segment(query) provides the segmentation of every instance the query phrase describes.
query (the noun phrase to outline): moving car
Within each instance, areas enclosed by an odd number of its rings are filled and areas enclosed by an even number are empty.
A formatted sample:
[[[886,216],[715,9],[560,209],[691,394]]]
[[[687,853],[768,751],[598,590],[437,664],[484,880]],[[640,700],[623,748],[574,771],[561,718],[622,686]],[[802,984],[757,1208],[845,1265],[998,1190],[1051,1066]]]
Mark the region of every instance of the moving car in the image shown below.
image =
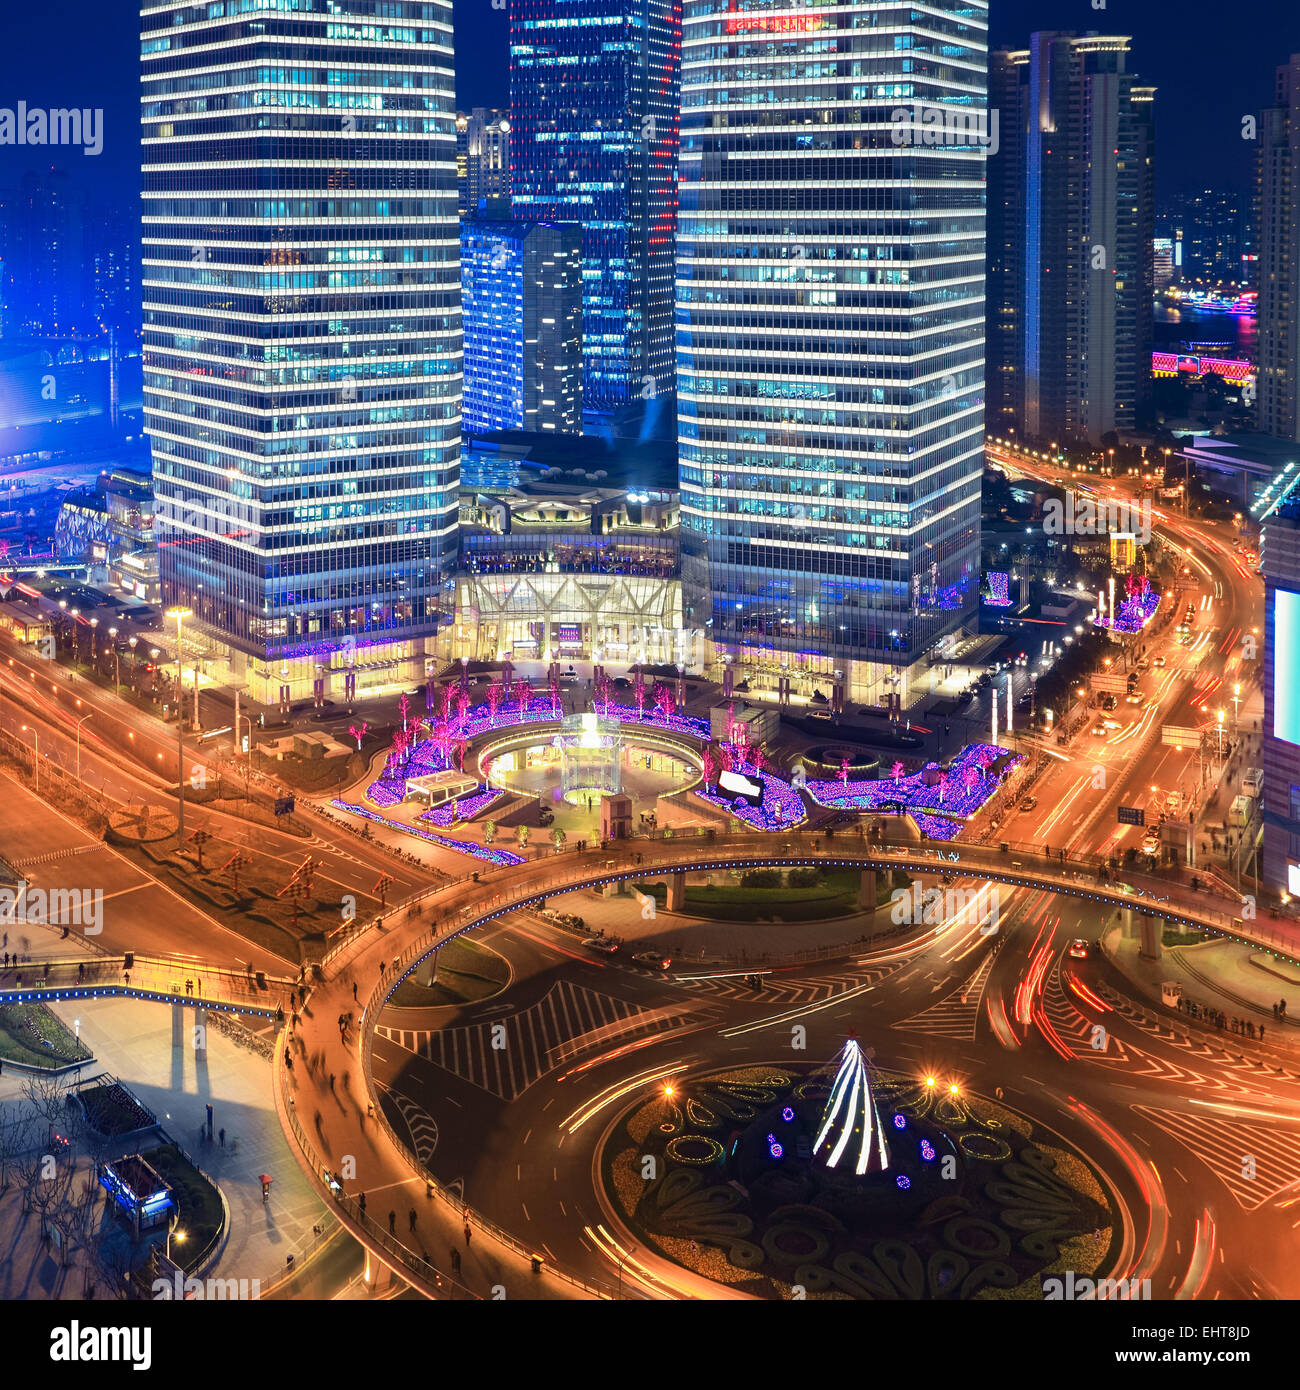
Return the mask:
[[[1100,737],[1105,735],[1106,730],[1101,722],[1097,722],[1092,727],[1090,731],[1093,736]]]
[[[1030,812],[1036,809],[1038,804],[1036,797],[1030,795],[1022,799],[1019,808],[1021,812]]]
[[[1089,944],[1087,940],[1083,939],[1074,939],[1069,945],[1067,953],[1071,958],[1078,959],[1082,959],[1087,957],[1089,953]]]
[[[672,964],[671,958],[655,951],[644,951],[634,954],[633,959],[634,963],[647,968],[661,970],[668,970]]]
[[[583,940],[582,945],[588,949],[607,954],[616,954],[620,947],[617,942],[611,939],[603,937],[592,937]]]
[[[1154,658],[1152,663],[1155,668],[1164,668],[1166,664],[1166,659],[1163,655],[1159,655]]]
[[[1141,693],[1131,692],[1126,697],[1126,703],[1132,705],[1137,705],[1145,702],[1145,698]]]

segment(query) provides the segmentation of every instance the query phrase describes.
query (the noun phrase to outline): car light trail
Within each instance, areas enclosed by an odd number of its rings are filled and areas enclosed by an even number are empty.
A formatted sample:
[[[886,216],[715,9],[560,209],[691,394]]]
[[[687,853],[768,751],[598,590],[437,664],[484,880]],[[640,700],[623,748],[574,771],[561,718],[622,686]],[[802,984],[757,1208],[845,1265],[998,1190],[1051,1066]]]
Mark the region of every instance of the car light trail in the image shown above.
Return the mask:
[[[1196,1222],[1192,1253],[1187,1274],[1173,1295],[1175,1301],[1197,1300],[1208,1281],[1214,1251],[1217,1229],[1210,1211],[1207,1207]]]

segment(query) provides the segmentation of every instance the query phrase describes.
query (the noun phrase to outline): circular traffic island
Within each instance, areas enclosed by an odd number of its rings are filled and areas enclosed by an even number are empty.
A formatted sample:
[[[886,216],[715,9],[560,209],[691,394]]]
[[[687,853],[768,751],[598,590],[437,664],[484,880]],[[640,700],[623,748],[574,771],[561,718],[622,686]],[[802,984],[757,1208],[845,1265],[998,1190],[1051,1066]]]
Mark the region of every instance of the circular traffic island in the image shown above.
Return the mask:
[[[1014,1111],[919,1078],[869,1067],[855,1041],[831,1065],[749,1066],[678,1078],[621,1115],[606,1135],[599,1161],[607,1208],[649,1250],[699,1275],[758,1297],[881,1300],[1042,1299],[1044,1280],[1067,1271],[1090,1276],[1106,1262],[1115,1223],[1105,1185],[1092,1165],[1057,1135]]]

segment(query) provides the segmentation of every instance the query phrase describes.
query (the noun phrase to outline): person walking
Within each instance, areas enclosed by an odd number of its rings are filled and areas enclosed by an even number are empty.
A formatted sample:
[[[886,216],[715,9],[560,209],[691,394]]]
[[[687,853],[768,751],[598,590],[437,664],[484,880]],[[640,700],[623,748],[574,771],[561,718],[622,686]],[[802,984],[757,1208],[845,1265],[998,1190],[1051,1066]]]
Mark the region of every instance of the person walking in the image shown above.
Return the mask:
[[[359,1196],[358,1202],[360,1213],[364,1219],[366,1212],[366,1195],[364,1191]]]
[[[220,1147],[224,1149],[225,1145],[225,1132],[224,1127],[218,1130],[219,1143]]]
[[[466,1248],[468,1249],[471,1239],[471,1228],[467,1218],[464,1224],[463,1231]]]
[[[395,1210],[390,1210],[388,1217],[388,1221],[390,1232],[395,1235],[395,1227],[396,1215]]]
[[[415,1231],[417,1223],[417,1215],[415,1209],[411,1207],[409,1214],[409,1229],[411,1232]]]
[[[355,980],[352,985],[352,990],[354,1001],[357,1001],[358,995],[358,986]]]
[[[461,1257],[459,1251],[453,1246],[450,1251],[450,1256],[453,1273],[458,1277],[461,1271]]]

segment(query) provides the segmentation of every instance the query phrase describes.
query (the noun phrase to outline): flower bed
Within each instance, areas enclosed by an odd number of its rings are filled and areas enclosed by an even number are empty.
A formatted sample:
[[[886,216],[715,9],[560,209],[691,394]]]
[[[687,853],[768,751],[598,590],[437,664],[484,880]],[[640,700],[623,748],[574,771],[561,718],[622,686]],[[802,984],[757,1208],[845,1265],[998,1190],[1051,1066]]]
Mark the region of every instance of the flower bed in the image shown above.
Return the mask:
[[[722,795],[697,789],[694,794],[735,816],[743,822],[756,829],[767,832],[787,831],[806,820],[804,804],[798,792],[788,783],[767,773],[754,771],[746,767],[739,770],[744,777],[758,780],[762,784],[764,793],[761,806],[752,806],[739,799],[733,801]]]
[[[457,840],[447,836],[442,836],[415,826],[393,821],[377,814],[364,806],[334,798],[330,804],[338,810],[357,815],[402,833],[409,834],[443,848],[468,855],[501,867],[525,863],[524,857],[509,851]]]
[[[473,819],[499,800],[504,798],[505,793],[492,788],[485,788],[467,796],[463,796],[430,808],[419,815],[417,819],[438,826],[449,827],[458,821],[468,821]]]

